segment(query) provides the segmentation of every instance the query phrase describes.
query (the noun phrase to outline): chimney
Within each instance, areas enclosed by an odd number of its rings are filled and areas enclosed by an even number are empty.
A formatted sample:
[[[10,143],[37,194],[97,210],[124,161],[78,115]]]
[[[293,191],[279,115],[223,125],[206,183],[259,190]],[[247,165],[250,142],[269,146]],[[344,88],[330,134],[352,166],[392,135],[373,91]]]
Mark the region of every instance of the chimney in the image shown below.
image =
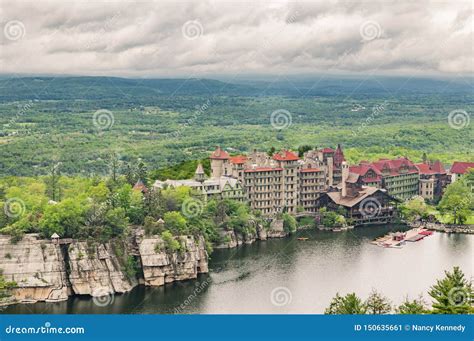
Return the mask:
[[[347,163],[347,162],[343,161],[341,165],[342,171],[342,177],[341,184],[342,186],[341,197],[346,197],[347,195],[347,187],[346,182],[349,176],[349,167]]]

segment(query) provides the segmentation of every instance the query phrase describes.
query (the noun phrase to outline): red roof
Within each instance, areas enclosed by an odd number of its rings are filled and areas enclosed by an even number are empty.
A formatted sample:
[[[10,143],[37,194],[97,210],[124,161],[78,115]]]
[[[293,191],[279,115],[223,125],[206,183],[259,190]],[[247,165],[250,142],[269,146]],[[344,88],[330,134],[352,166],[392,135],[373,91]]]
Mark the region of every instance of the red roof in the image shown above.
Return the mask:
[[[280,168],[263,167],[259,167],[254,169],[248,169],[244,171],[247,172],[264,172],[277,171],[281,171],[284,169]]]
[[[434,164],[423,163],[415,164],[416,168],[419,170],[420,174],[428,175],[433,174],[444,174],[446,173],[442,164],[438,159]]]
[[[133,190],[138,190],[144,193],[148,192],[147,191],[147,188],[141,180],[138,180],[136,184],[133,186]]]
[[[283,161],[295,161],[299,160],[299,157],[294,153],[290,151],[286,150],[285,150],[278,153],[273,154],[273,158],[274,160]]]
[[[390,176],[395,176],[400,175],[400,171],[402,167],[406,167],[408,171],[403,174],[410,173],[419,173],[418,169],[415,166],[408,158],[403,157],[391,160],[387,159],[381,159],[378,161],[372,163],[372,165],[384,174],[388,171]]]
[[[240,156],[233,156],[229,158],[231,163],[236,164],[243,164],[247,161],[247,157],[243,155],[238,155]]]
[[[301,169],[300,173],[301,172],[305,173],[316,172],[321,172],[321,169],[319,168],[307,168],[305,169]]]
[[[325,148],[321,150],[323,153],[334,153],[335,151],[331,148]]]
[[[451,168],[451,173],[458,174],[465,174],[468,170],[469,169],[474,168],[474,162],[454,162]]]
[[[229,159],[229,154],[225,151],[223,150],[218,146],[215,151],[211,154],[210,159],[216,159],[225,160]]]
[[[367,183],[380,182],[381,180],[381,173],[378,169],[371,165],[363,164],[365,165],[354,166],[350,166],[349,169],[351,173],[353,173],[357,174],[361,177],[363,182]],[[375,178],[374,176],[370,177],[366,176],[369,170],[372,170],[375,174]]]

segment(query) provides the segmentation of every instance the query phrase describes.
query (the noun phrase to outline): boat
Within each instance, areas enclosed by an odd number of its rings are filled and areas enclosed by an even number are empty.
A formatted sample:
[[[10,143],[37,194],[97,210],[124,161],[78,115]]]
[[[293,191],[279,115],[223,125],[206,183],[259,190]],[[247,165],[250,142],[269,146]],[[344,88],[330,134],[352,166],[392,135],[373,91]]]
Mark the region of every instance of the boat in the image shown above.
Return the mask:
[[[298,238],[297,239],[297,240],[304,241],[308,240],[310,238],[304,237],[300,237]]]

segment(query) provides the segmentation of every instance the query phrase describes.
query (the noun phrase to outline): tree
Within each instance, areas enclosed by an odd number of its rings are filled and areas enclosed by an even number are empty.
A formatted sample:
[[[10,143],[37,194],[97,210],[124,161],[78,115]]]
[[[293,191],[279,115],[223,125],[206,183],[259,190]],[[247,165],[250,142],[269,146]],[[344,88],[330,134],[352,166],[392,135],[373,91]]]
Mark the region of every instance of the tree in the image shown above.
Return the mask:
[[[179,251],[181,247],[180,243],[174,238],[172,233],[170,231],[166,230],[167,231],[162,232],[161,237],[163,240],[164,241],[166,250],[172,252]]]
[[[84,226],[84,215],[86,207],[80,202],[74,199],[68,198],[59,203],[49,205],[45,208],[44,213],[39,223],[44,237],[49,238],[53,233],[57,233],[62,237],[75,237],[81,226]]]
[[[298,147],[298,155],[299,157],[303,157],[305,152],[306,152],[312,149],[313,148],[309,145],[303,145]]]
[[[375,290],[372,290],[369,296],[365,302],[366,312],[368,314],[387,314],[391,312],[392,308],[390,300]]]
[[[412,222],[417,220],[421,218],[427,218],[429,214],[429,206],[425,202],[424,198],[420,196],[416,196],[400,205],[401,213],[405,220]]]
[[[473,195],[470,189],[465,181],[460,180],[453,183],[449,185],[446,189],[445,193],[440,201],[439,208],[442,213],[447,213],[452,216],[452,220],[454,224],[462,224],[472,212],[472,210],[474,207],[473,199]]]
[[[472,283],[464,278],[464,274],[459,267],[454,267],[452,272],[445,271],[445,278],[436,281],[438,282],[430,288],[429,295],[433,298],[434,302],[432,305],[434,314],[465,314],[473,312],[472,304],[473,300],[473,292]]]
[[[366,310],[365,306],[361,299],[354,293],[347,294],[346,296],[340,296],[338,292],[332,300],[329,307],[325,310],[325,314],[335,315],[338,314],[365,314]]]
[[[164,217],[165,225],[166,229],[170,230],[174,235],[184,234],[187,232],[186,229],[187,225],[185,217],[179,212],[171,211],[173,212],[169,212],[165,213]]]
[[[50,175],[48,179],[47,180],[48,187],[47,192],[51,200],[56,201],[62,200],[61,199],[61,192],[60,183],[59,181],[61,176],[60,167],[60,163],[55,163],[51,166],[50,171]]]
[[[288,213],[284,213],[283,216],[283,226],[285,231],[291,233],[295,232],[296,230],[297,223],[295,218],[289,214]]]
[[[412,300],[410,301],[407,297],[405,300],[396,310],[397,314],[422,314],[427,312],[426,304],[422,296],[421,296],[417,299]]]

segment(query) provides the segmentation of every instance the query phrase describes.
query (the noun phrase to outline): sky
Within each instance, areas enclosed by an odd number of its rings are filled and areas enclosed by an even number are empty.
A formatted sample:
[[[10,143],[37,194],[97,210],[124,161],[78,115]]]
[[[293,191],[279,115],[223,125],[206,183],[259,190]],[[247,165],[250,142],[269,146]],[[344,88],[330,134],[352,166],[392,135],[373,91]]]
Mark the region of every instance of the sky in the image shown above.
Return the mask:
[[[316,1],[227,1],[97,1],[82,0],[46,1],[0,0],[0,73],[35,74],[102,75],[136,77],[182,77],[242,74],[294,74],[307,75],[321,73],[349,74],[416,75],[464,76],[473,74],[473,5],[471,1],[450,0],[446,1],[338,1],[334,0]]]

